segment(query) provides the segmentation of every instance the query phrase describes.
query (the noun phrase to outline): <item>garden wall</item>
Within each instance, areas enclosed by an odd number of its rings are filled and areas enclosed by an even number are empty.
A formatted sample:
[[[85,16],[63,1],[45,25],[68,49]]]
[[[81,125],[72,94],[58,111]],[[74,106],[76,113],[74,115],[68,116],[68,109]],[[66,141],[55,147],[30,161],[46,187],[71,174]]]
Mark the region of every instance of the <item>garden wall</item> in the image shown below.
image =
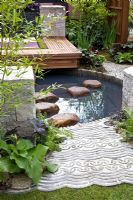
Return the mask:
[[[16,67],[12,67],[12,73],[4,78],[4,81],[8,83],[8,85],[13,86],[13,87],[17,86],[13,93],[14,94],[10,93],[11,95],[7,97],[7,102],[5,99],[5,105],[3,109],[5,109],[6,116],[0,118],[0,123],[5,127],[7,131],[13,131],[22,136],[23,137],[27,137],[27,136],[31,137],[34,132],[34,127],[33,129],[32,121],[36,116],[35,103],[34,96],[35,92],[34,83],[34,76],[32,67],[24,68],[23,67],[18,71]],[[0,75],[0,79],[1,81],[3,75],[1,71]]]

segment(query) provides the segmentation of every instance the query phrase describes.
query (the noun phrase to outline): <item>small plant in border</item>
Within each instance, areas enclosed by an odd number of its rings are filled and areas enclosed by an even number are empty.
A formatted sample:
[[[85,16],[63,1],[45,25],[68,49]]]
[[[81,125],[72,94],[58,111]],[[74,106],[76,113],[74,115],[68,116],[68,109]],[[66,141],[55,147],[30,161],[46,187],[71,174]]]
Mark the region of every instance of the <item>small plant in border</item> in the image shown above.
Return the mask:
[[[115,59],[116,63],[120,64],[123,63],[128,63],[132,64],[133,62],[133,53],[127,52],[118,52],[116,56],[115,55]]]
[[[133,110],[127,111],[129,110],[123,110],[120,115],[120,118],[118,114],[118,117],[115,119],[113,119],[113,123],[115,126],[118,132],[118,133],[122,134],[124,142],[125,141],[133,141]]]

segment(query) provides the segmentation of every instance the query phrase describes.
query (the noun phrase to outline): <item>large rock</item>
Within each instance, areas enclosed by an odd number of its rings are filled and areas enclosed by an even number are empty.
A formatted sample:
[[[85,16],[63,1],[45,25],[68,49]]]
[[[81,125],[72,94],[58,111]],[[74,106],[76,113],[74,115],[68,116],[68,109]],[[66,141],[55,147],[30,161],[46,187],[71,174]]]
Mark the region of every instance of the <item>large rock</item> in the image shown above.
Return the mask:
[[[54,102],[58,101],[59,97],[52,93],[44,94],[43,94],[40,92],[36,92],[35,95],[36,103],[43,102],[45,102],[56,103]]]
[[[58,105],[57,105],[53,103],[43,102],[39,102],[41,103],[37,103],[36,106],[36,110],[42,113],[47,113],[49,115],[57,114],[59,112],[59,108]]]
[[[101,88],[102,85],[101,82],[100,82],[96,80],[85,80],[83,83],[84,88],[85,87],[96,88]]]
[[[50,117],[48,121],[52,123],[56,126],[58,127],[62,127],[71,126],[76,124],[80,121],[79,117],[75,114],[71,113],[61,113],[63,114],[58,114],[51,117],[51,119]]]
[[[90,90],[85,87],[73,86],[69,88],[68,87],[68,92],[72,95],[70,96],[76,97],[85,96],[89,94]]]

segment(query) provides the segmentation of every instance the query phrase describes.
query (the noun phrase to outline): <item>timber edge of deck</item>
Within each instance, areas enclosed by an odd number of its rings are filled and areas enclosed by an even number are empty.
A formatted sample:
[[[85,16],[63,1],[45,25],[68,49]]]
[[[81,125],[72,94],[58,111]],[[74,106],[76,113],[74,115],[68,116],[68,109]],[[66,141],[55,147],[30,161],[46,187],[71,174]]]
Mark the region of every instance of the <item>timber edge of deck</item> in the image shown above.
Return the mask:
[[[43,38],[44,43],[46,46],[46,48],[45,49],[41,49],[35,44],[37,44],[35,41],[33,47],[26,47],[19,51],[18,54],[22,56],[27,56],[31,58],[36,57],[38,57],[39,58],[37,62],[42,69],[50,69],[73,68],[78,68],[80,59],[82,56],[82,54],[80,50],[76,48],[73,44],[64,37],[46,37],[48,38]],[[33,43],[32,40],[31,43]]]

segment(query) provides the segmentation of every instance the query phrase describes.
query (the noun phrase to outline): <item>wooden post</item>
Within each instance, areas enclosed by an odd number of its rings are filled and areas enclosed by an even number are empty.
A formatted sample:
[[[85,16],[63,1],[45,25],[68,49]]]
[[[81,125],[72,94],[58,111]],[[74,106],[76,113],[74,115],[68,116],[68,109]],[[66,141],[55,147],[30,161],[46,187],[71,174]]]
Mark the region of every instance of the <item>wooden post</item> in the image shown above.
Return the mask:
[[[128,25],[129,9],[129,0],[109,0],[107,5],[109,9],[110,10],[115,13],[116,13],[116,16],[112,18],[116,21],[117,31],[117,37],[116,42],[119,43],[125,43],[127,42],[128,34]]]

